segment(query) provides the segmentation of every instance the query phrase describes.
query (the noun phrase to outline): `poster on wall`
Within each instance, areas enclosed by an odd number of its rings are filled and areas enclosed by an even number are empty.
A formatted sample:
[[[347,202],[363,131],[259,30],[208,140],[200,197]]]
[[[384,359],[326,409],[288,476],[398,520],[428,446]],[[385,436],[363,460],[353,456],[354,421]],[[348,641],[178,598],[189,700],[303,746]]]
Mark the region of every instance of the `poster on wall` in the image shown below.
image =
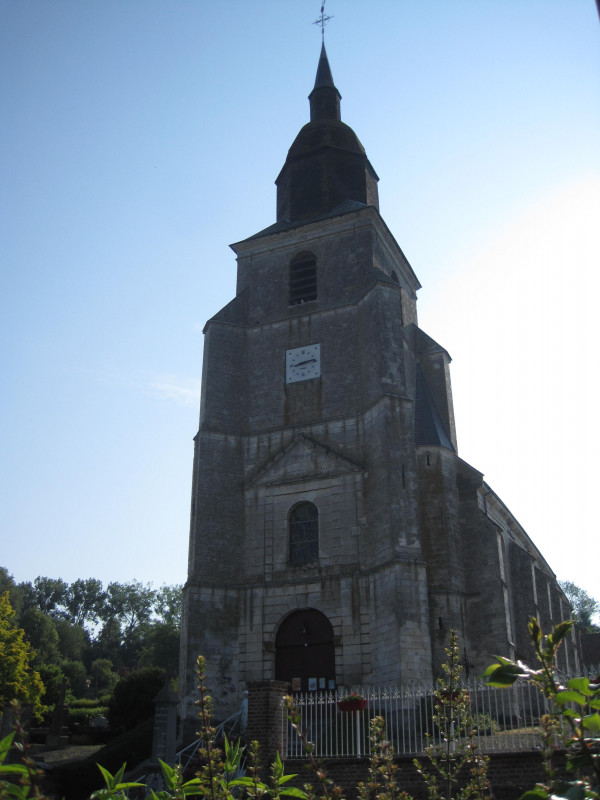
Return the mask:
[[[320,677],[319,680],[319,689],[321,690],[325,690],[326,686],[326,680],[324,677]]]
[[[292,691],[297,692],[301,691],[301,678],[297,677],[293,677],[291,682],[292,690]]]
[[[309,678],[308,681],[308,690],[311,691],[316,691],[317,689],[317,679],[316,677],[314,678]]]

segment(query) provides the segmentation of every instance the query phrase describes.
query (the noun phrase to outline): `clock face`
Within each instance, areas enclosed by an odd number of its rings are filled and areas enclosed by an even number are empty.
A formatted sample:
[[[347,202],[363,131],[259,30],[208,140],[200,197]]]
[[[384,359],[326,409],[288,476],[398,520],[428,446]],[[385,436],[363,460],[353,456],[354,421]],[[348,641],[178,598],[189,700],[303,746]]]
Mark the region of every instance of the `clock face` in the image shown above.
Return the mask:
[[[320,367],[320,343],[294,348],[286,351],[286,382],[287,384],[320,377],[321,372]]]

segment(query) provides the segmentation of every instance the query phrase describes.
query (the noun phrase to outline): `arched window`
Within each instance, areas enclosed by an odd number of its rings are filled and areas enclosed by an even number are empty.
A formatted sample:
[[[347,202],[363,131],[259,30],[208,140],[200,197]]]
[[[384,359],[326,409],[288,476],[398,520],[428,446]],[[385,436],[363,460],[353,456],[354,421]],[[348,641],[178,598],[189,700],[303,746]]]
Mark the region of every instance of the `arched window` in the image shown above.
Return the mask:
[[[289,269],[289,305],[293,305],[316,300],[317,294],[316,258],[311,252],[303,252],[292,259]]]
[[[289,562],[293,565],[302,565],[317,561],[319,555],[318,532],[318,508],[310,502],[302,502],[292,508],[289,518]]]

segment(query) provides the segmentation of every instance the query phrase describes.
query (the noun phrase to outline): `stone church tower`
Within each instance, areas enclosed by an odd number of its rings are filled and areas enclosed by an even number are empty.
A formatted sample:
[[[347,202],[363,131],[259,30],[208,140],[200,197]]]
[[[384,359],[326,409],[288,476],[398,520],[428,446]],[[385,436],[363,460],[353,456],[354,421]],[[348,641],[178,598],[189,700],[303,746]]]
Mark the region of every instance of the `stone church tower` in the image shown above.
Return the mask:
[[[310,121],[299,131],[277,180],[277,221],[267,229],[233,245],[238,264],[236,297],[206,324],[199,433],[195,441],[188,579],[184,595],[181,678],[183,696],[193,698],[195,656],[205,654],[216,712],[221,718],[236,710],[247,681],[280,678],[303,690],[362,684],[393,684],[432,680],[439,671],[450,628],[458,629],[467,673],[479,674],[494,652],[527,657],[526,620],[535,613],[544,627],[569,616],[568,605],[543,557],[479,472],[458,458],[447,352],[417,326],[416,301],[419,281],[379,212],[378,177],[354,131],[340,120],[340,99],[323,46],[310,102]]]

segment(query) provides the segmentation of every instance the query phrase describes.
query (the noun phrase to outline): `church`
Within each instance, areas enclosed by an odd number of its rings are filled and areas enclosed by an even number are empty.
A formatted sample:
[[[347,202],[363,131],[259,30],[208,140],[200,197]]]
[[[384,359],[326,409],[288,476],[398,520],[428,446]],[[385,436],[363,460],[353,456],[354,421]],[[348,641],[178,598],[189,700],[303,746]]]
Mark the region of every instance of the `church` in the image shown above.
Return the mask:
[[[297,133],[277,180],[277,218],[273,225],[231,246],[237,257],[237,295],[206,323],[199,430],[195,438],[188,573],[184,594],[180,679],[183,707],[194,717],[196,656],[205,655],[216,717],[222,719],[236,710],[248,681],[282,680],[298,691],[432,682],[439,674],[450,629],[457,629],[466,676],[479,676],[495,653],[528,660],[527,619],[536,614],[544,630],[570,616],[569,606],[544,557],[479,471],[458,457],[448,352],[418,326],[416,302],[419,280],[378,210],[378,177],[354,131],[341,120],[340,96],[323,45],[310,101],[310,121]],[[562,667],[577,668],[575,639],[562,650]]]

